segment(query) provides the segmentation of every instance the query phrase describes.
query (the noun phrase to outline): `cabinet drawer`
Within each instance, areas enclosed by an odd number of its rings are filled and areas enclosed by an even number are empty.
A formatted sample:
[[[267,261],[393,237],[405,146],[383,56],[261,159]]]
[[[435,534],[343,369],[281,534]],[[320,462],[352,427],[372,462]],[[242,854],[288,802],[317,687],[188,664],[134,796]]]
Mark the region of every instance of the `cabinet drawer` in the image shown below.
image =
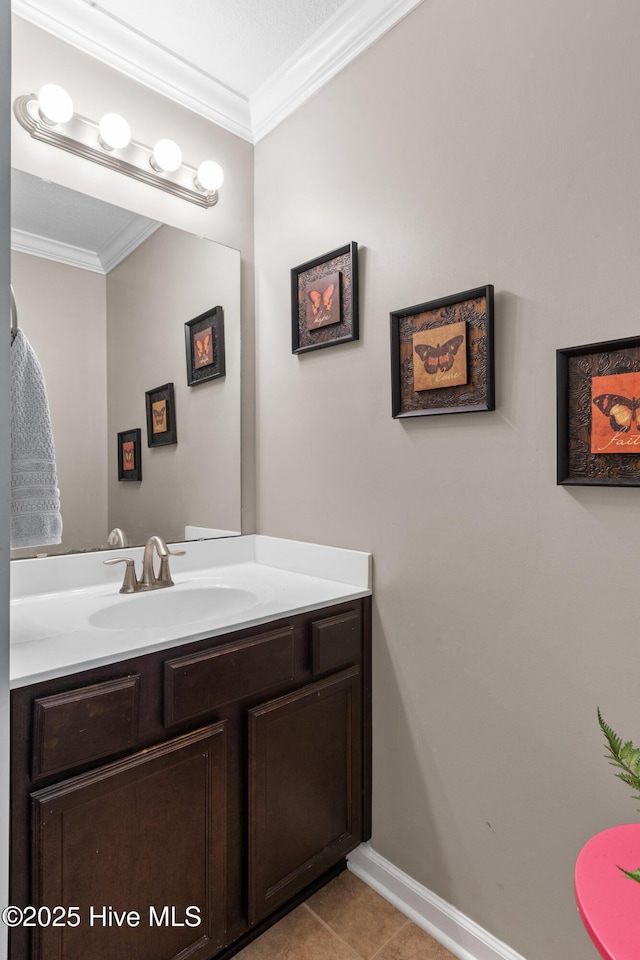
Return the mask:
[[[293,678],[293,627],[283,629],[221,646],[212,650],[167,661],[164,666],[165,699],[164,704],[164,720],[166,726],[202,714],[239,699],[252,696]]]
[[[311,625],[311,648],[312,670],[314,676],[335,668],[358,662],[361,657],[361,646],[362,626],[360,610],[353,610],[342,614],[314,621]]]
[[[33,779],[52,774],[133,747],[138,738],[138,719],[139,675],[101,683],[34,700],[34,744],[32,761]]]

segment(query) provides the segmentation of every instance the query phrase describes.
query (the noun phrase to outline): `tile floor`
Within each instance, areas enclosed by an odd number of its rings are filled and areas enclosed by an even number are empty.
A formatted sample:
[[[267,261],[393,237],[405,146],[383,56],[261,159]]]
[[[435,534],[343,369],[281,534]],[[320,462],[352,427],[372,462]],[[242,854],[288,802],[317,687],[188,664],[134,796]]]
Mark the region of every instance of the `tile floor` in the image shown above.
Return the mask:
[[[237,960],[455,960],[452,954],[349,871],[345,871],[276,924],[237,955]]]

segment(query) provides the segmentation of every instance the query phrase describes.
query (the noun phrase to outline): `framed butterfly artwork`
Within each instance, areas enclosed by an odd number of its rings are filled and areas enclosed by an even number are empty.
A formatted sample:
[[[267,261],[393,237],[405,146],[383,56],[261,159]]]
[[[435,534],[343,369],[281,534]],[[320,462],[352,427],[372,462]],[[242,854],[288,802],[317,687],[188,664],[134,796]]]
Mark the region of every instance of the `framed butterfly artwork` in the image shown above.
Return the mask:
[[[557,350],[556,358],[557,386],[557,483],[561,485],[640,486],[640,336]]]
[[[392,417],[397,418],[495,410],[494,369],[494,289],[491,284],[454,295],[408,307],[391,313],[391,359]]]
[[[130,430],[118,432],[118,481],[142,481],[141,454],[141,430],[137,428]]]
[[[176,415],[173,383],[169,383],[145,392],[148,447],[155,447],[173,444],[177,443]]]
[[[187,374],[187,382],[190,387],[212,380],[225,377],[224,313],[222,306],[217,306],[185,323],[185,335]]]
[[[359,339],[357,243],[352,242],[346,245],[291,269],[292,353],[298,354]]]

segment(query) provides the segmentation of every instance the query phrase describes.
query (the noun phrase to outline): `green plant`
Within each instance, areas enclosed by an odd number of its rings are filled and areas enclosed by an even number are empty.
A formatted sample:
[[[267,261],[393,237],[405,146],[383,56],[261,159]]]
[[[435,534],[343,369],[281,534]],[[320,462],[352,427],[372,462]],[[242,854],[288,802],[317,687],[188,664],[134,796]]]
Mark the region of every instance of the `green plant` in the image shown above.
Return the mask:
[[[605,755],[608,759],[611,766],[618,768],[617,777],[637,792],[633,795],[633,799],[640,800],[640,748],[636,748],[632,742],[628,741],[623,744],[622,740],[604,720],[598,707],[597,713],[599,725],[605,736],[607,744],[607,751]],[[630,871],[618,867],[626,876],[635,881],[640,883],[640,868]]]

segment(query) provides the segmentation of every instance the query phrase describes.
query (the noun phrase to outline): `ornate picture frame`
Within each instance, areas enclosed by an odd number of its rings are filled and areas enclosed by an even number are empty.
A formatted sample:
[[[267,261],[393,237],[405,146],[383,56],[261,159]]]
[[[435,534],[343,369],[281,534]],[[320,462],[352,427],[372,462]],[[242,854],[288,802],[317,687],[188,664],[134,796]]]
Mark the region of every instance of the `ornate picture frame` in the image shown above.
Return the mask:
[[[557,485],[640,486],[640,336],[588,344],[556,351],[557,400]]]
[[[118,432],[118,481],[142,481],[141,452],[141,428],[136,428],[131,430]]]
[[[174,384],[171,382],[145,392],[146,403],[147,437],[149,447],[155,447],[173,444],[177,443],[177,435],[174,390]]]
[[[404,308],[390,314],[391,336],[391,371],[392,417],[397,418],[495,410],[494,311],[494,287],[489,284],[450,296]]]
[[[194,386],[215,379],[225,377],[224,312],[222,306],[217,306],[185,323],[185,339],[187,374],[187,385]]]
[[[291,301],[292,353],[298,354],[359,339],[359,324],[357,242],[351,242],[346,245],[293,268],[291,272]]]

